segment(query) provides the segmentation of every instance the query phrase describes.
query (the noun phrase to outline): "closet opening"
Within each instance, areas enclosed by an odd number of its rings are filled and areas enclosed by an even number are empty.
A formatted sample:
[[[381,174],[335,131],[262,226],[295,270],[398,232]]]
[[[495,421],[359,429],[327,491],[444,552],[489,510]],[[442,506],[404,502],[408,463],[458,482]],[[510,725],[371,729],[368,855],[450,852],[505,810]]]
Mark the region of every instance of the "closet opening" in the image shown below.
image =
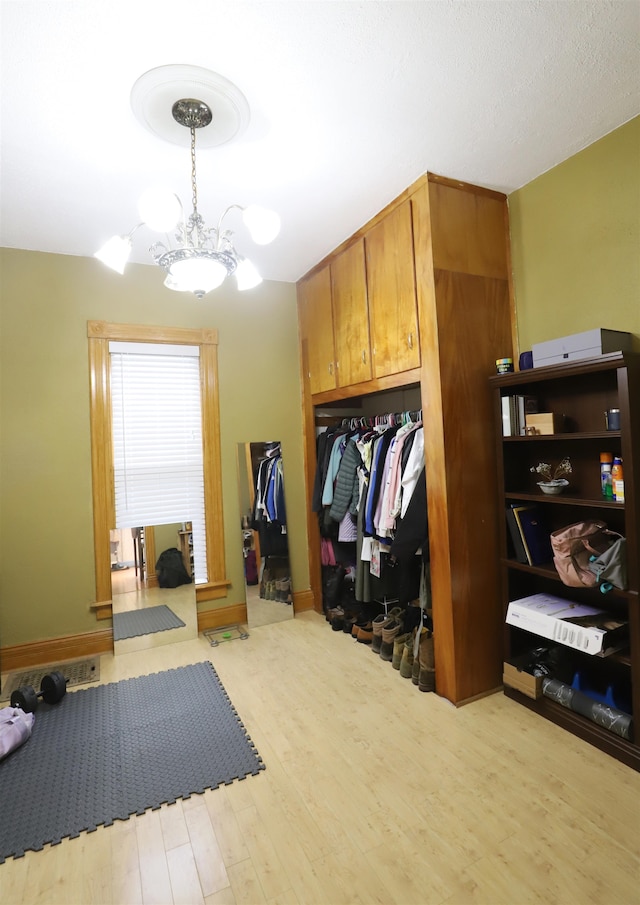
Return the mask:
[[[315,408],[316,466],[311,508],[318,520],[322,582],[322,608],[333,629],[351,633],[357,639],[370,644],[385,659],[392,659],[388,636],[385,648],[378,627],[384,626],[397,628],[396,637],[415,636],[417,630],[433,632],[430,586],[430,563],[424,447],[424,428],[420,387],[416,385],[324,404]]]

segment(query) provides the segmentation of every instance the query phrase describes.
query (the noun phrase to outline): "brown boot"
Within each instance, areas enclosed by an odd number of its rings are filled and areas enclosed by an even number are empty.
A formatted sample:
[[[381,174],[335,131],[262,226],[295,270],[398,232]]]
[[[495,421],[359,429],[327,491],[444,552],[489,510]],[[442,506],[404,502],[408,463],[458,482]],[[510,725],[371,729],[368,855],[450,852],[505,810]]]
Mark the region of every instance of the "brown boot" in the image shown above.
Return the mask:
[[[386,661],[391,662],[393,658],[394,643],[396,638],[400,633],[402,629],[402,621],[396,618],[393,618],[382,626],[382,639],[379,652],[381,659]]]
[[[413,654],[413,658],[411,678],[414,685],[419,685],[420,659],[419,654]],[[415,630],[420,632],[420,644],[427,631],[428,630],[424,627]],[[415,634],[412,643],[412,654],[415,649]]]
[[[411,638],[410,633],[404,633],[396,636],[393,644],[392,667],[397,670],[400,670],[401,663],[406,640]]]
[[[400,675],[404,678],[412,678],[412,672],[414,660],[413,647],[416,629],[414,629],[411,634],[408,635],[404,643],[400,665]]]
[[[380,648],[382,641],[382,634],[383,626],[388,623],[391,617],[384,613],[381,613],[373,619],[372,624],[373,635],[372,642],[372,651],[378,654],[380,653]]]
[[[419,651],[419,679],[418,684],[420,692],[431,692],[435,691],[435,669],[434,650],[433,633],[430,631],[426,631],[424,636],[421,637]]]

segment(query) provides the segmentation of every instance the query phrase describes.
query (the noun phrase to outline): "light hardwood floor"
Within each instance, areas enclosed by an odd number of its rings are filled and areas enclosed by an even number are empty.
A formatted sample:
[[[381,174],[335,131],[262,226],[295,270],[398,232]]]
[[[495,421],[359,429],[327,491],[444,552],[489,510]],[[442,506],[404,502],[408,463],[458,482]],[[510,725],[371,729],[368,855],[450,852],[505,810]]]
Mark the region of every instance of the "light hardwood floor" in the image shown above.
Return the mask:
[[[101,683],[210,659],[267,767],[259,775],[146,814],[0,865],[1,905],[78,905],[144,903],[312,905],[431,905],[526,905],[532,903],[567,905],[636,905],[639,901],[640,775],[498,694],[458,709],[432,694],[424,694],[375,654],[343,633],[334,633],[321,616],[307,612],[288,622],[253,629],[248,640],[232,640],[212,649],[203,638],[135,653],[101,657]],[[37,777],[24,795],[36,795],[45,777]]]

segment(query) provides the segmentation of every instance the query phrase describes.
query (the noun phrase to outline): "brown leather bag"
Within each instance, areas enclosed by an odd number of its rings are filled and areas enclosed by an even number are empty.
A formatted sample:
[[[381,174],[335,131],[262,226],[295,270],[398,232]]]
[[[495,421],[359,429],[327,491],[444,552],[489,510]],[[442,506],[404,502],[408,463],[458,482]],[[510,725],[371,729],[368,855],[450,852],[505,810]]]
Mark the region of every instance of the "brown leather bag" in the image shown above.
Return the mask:
[[[551,533],[550,537],[556,569],[563,583],[572,587],[594,587],[599,583],[596,575],[589,565],[590,558],[604,553],[620,535],[608,529],[604,521],[586,520],[568,526]]]

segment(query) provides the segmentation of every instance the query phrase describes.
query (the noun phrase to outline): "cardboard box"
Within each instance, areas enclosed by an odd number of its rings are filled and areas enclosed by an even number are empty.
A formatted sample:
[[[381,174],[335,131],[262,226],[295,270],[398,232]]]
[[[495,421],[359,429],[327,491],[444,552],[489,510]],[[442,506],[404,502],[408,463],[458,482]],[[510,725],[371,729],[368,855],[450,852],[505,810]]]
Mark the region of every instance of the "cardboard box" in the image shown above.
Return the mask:
[[[579,604],[566,599],[544,594],[537,594],[508,603],[506,623],[566,646],[577,649],[586,654],[603,656],[624,644],[628,638],[628,624],[616,620],[606,609]]]
[[[559,414],[548,412],[550,413],[527,414],[525,417],[526,432],[538,435],[549,435],[562,432],[564,424],[564,416]]]
[[[604,329],[592,330],[532,345],[533,367],[558,364],[568,361],[597,357],[611,352],[632,350],[632,334],[628,332],[615,331]]]
[[[513,662],[505,661],[503,664],[503,684],[513,688],[519,691],[530,698],[536,699],[542,697],[542,676],[537,677],[523,670],[518,664],[520,658],[516,658]]]

